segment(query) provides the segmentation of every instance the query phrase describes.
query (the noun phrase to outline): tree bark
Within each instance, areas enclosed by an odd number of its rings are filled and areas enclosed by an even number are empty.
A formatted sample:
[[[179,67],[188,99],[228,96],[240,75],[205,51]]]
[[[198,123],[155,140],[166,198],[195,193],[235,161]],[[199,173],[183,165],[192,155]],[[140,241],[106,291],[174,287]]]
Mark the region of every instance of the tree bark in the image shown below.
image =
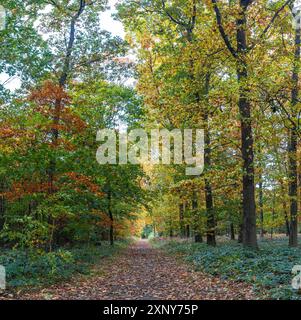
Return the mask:
[[[297,127],[293,126],[290,130],[289,139],[288,149],[289,159],[289,187],[290,209],[290,227],[289,242],[289,246],[294,247],[298,246],[298,209],[297,194],[298,188],[297,175],[297,146],[298,142]],[[299,82],[300,60],[300,55],[301,31],[300,26],[297,22],[295,32],[295,43],[294,62],[292,76],[292,82],[293,86],[291,94],[291,98],[292,114],[295,120],[297,117],[297,111],[295,110],[298,103],[299,87],[298,89]]]
[[[107,193],[108,203],[108,212],[110,220],[110,224],[109,235],[110,245],[113,246],[114,244],[114,219],[111,204],[112,198],[110,186],[109,185],[108,195]]]
[[[0,232],[2,231],[5,221],[5,216],[4,218],[5,212],[5,200],[4,196],[0,196]]]
[[[273,226],[275,219],[275,213],[276,197],[276,191],[274,186],[273,195],[272,210],[272,220],[271,235],[271,240],[273,237],[274,230]]]
[[[231,240],[235,240],[235,231],[233,222],[231,222],[230,225],[230,236]]]
[[[180,237],[182,237],[182,239],[185,235],[184,220],[184,205],[182,202],[179,206],[179,216],[180,232]]]
[[[286,236],[290,237],[289,236],[290,234],[290,225],[288,215],[285,207],[284,210],[285,216],[286,232]]]
[[[244,229],[243,220],[243,213],[242,211],[243,205],[241,201],[240,208],[240,216],[241,220],[239,225],[238,238],[238,243],[243,243],[243,227]],[[242,201],[242,198],[241,199]]]
[[[199,222],[198,207],[197,192],[195,191],[193,191],[192,202],[192,208],[194,220],[194,239],[196,243],[200,243],[203,242],[202,233],[201,235]]]
[[[215,228],[216,228],[214,211],[213,202],[213,196],[211,183],[207,176],[205,171],[204,181],[205,183],[205,197],[207,217],[207,244],[212,246],[216,246],[216,239]],[[204,141],[205,145],[204,152],[204,166],[206,171],[210,170],[211,166],[211,149],[210,145],[211,141],[210,136],[209,123],[208,96],[210,88],[210,74],[207,72],[206,77],[204,91],[205,101],[206,99],[206,105],[204,108],[203,116],[204,128]]]
[[[251,110],[251,105],[249,95],[247,56],[248,52],[247,39],[247,10],[252,1],[250,0],[239,0],[239,11],[237,14],[238,18],[236,20],[236,37],[237,49],[234,49],[228,36],[222,24],[222,17],[217,4],[217,0],[212,0],[213,7],[215,12],[217,25],[221,36],[227,48],[235,60],[237,69],[237,76],[239,88],[239,99],[238,104],[240,116],[241,128],[241,147],[243,162],[243,193],[242,197],[243,203],[243,237],[242,241],[244,246],[257,249],[256,220],[255,192],[254,173],[254,166],[253,162],[254,158]],[[267,32],[271,26],[269,25],[263,32]],[[275,19],[278,13],[272,18]]]
[[[186,225],[186,238],[188,238],[189,240],[190,236],[190,225],[188,225],[190,224]]]
[[[237,62],[237,75],[239,86],[239,100],[238,104],[239,108],[241,125],[241,147],[243,162],[243,222],[244,226],[243,231],[243,244],[245,247],[249,247],[257,249],[256,220],[255,192],[254,173],[254,162],[253,139],[251,113],[251,106],[248,95],[249,95],[247,62],[247,34],[246,36],[247,21],[246,16],[247,6],[243,0],[240,0],[240,10],[239,17],[236,21],[237,31],[237,51],[238,55]]]
[[[5,222],[5,217],[6,201],[4,196],[2,194],[0,197],[0,232],[1,232],[4,226]],[[6,182],[2,181],[0,183],[0,193],[5,191],[5,183]]]
[[[262,176],[260,173],[259,180],[259,199],[260,217],[260,232],[261,238],[264,238],[264,220],[263,203],[263,187]]]
[[[289,246],[294,247],[298,246],[298,227],[297,212],[298,208],[297,203],[297,159],[296,161],[297,153],[297,135],[293,128],[290,133],[289,152],[289,186],[290,208],[290,227],[289,242]]]
[[[170,230],[169,235],[171,239],[173,236],[173,230],[170,226]]]

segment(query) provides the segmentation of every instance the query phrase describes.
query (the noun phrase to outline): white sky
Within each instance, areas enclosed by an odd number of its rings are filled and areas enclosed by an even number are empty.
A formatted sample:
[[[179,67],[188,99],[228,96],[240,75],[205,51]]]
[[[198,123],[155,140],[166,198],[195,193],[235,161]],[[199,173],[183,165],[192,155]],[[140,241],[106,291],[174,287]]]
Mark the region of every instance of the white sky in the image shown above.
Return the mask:
[[[121,36],[119,37],[124,38],[125,34],[125,32],[122,23],[119,21],[114,20],[111,15],[114,13],[116,13],[115,6],[118,2],[118,0],[110,0],[108,1],[110,8],[111,9],[101,14],[101,28],[109,31],[114,35]]]
[[[122,23],[113,19],[112,16],[116,11],[115,8],[116,3],[117,4],[118,0],[108,0],[108,4],[111,8],[105,12],[104,11],[101,15],[101,28],[110,32],[114,35],[119,36],[124,39],[125,33]],[[9,77],[8,76],[8,75],[2,73],[1,75],[0,73],[0,83],[3,84],[5,83],[5,88],[12,90],[18,89],[20,86],[20,80],[16,77],[15,77],[9,81],[7,81]]]

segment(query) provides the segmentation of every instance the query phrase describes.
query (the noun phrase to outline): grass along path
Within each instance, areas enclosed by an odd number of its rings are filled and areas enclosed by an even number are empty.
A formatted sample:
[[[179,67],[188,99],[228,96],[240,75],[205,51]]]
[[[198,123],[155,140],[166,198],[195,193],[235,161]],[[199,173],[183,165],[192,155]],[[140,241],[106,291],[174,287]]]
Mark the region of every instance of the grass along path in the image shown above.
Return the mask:
[[[19,296],[19,299],[56,299],[71,300],[75,299],[94,300],[104,300],[108,299],[137,300],[168,299],[172,300],[185,299],[207,300],[210,299],[216,300],[225,299],[229,300],[238,299],[255,299],[251,286],[241,282],[224,281],[218,277],[214,277],[197,271],[193,271],[188,265],[175,259],[175,258],[164,253],[160,250],[152,247],[146,240],[141,240],[131,245],[131,246],[105,266],[101,265],[101,270],[92,277],[76,279],[41,290],[34,293],[30,293]]]

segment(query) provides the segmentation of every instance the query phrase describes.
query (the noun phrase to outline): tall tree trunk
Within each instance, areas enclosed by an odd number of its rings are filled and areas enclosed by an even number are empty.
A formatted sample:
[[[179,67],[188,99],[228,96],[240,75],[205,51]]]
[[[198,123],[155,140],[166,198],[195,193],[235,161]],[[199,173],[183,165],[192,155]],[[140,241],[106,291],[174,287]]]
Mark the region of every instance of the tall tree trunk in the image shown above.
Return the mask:
[[[5,207],[6,203],[5,198],[3,195],[0,195],[0,232],[1,232],[4,226],[5,222]],[[0,182],[0,194],[5,191],[5,184],[4,180]]]
[[[231,40],[223,26],[222,16],[218,6],[217,0],[211,0],[216,18],[217,27],[226,47],[236,61],[237,69],[237,75],[239,87],[239,100],[238,104],[241,124],[241,147],[243,162],[243,238],[243,243],[245,247],[249,247],[257,249],[256,218],[255,191],[253,158],[254,158],[252,129],[251,106],[249,95],[247,56],[254,46],[248,47],[247,42],[247,13],[248,7],[255,1],[249,0],[239,0],[239,6],[236,21],[236,39],[237,49],[232,46]],[[290,3],[286,2],[275,13],[270,22],[263,31],[259,38],[261,38],[269,31],[280,12],[286,8]],[[298,44],[298,51],[300,49]],[[299,55],[300,58],[300,50]]]
[[[290,130],[289,142],[288,146],[289,162],[289,187],[290,209],[290,227],[289,242],[289,246],[294,247],[298,246],[298,217],[297,186],[297,146],[298,140],[297,129],[294,125]],[[298,88],[299,82],[300,60],[300,54],[301,34],[300,23],[296,23],[295,36],[295,44],[294,63],[292,75],[292,82],[293,86],[291,94],[291,98],[292,114],[294,119],[297,119],[297,115],[296,106],[298,102],[299,89]]]
[[[170,227],[169,234],[170,238],[174,237],[173,236],[173,231],[172,227]]]
[[[247,45],[247,17],[246,17],[248,6],[253,2],[250,0],[239,0],[239,12],[237,13],[236,26],[236,33],[237,50],[232,46],[231,41],[226,32],[222,24],[222,16],[217,4],[217,0],[211,0],[215,12],[217,25],[221,36],[227,48],[236,61],[238,83],[239,87],[239,99],[238,103],[241,125],[241,147],[243,162],[243,193],[242,197],[243,203],[243,243],[245,247],[249,247],[257,249],[256,220],[255,192],[254,173],[254,166],[253,162],[254,158],[252,128],[251,111],[251,107],[249,95],[247,56],[249,49]],[[264,32],[267,32],[272,24],[267,27]]]
[[[240,216],[241,220],[239,225],[238,238],[238,243],[243,243],[243,231],[244,227],[243,222],[243,204],[241,200],[240,207]],[[242,201],[242,198],[241,199]]]
[[[235,240],[235,231],[233,222],[231,222],[230,225],[230,236],[231,240]]]
[[[4,196],[0,196],[0,232],[2,231],[5,221],[5,200]]]
[[[259,179],[259,199],[260,217],[260,232],[261,238],[264,238],[264,220],[263,203],[263,187],[262,174],[260,174]]]
[[[110,220],[110,224],[109,235],[110,245],[113,246],[114,244],[114,219],[112,209],[112,198],[110,186],[109,185],[108,195],[107,193],[108,203],[108,212]]]
[[[287,212],[286,207],[284,207],[285,220],[286,228],[286,236],[288,236],[289,238],[290,232],[290,227],[289,218]]]
[[[247,8],[244,1],[240,0],[240,8],[239,17],[236,21],[237,29],[237,51],[238,55],[237,62],[237,75],[239,86],[239,100],[238,104],[239,108],[241,125],[241,147],[243,162],[243,226],[243,245],[246,247],[257,248],[256,221],[255,191],[254,174],[254,162],[253,139],[251,113],[251,107],[248,95],[249,95],[247,62],[247,37],[246,33],[247,23],[246,14]]]
[[[296,160],[297,152],[297,135],[294,129],[291,129],[290,135],[289,150],[289,186],[290,208],[290,227],[289,242],[289,246],[294,247],[298,246],[298,230],[297,209],[298,211],[297,202],[297,158]]]
[[[179,215],[180,231],[180,237],[184,237],[185,236],[184,219],[184,205],[182,202],[179,206]]]
[[[207,244],[210,245],[214,246],[216,245],[215,228],[216,227],[215,223],[215,219],[213,209],[213,201],[211,184],[209,183],[208,179],[205,179],[205,195],[206,201],[207,221]]]
[[[195,191],[193,191],[192,202],[192,208],[194,220],[194,239],[196,243],[200,243],[203,242],[202,233],[201,235],[199,220],[198,209],[198,205],[197,192]]]
[[[286,236],[289,236],[290,232],[290,225],[288,213],[287,206],[287,202],[285,198],[282,201],[282,205],[285,219],[286,231]],[[281,190],[282,194],[286,194],[288,192],[285,189],[284,183],[282,179],[280,180]]]
[[[274,229],[273,227],[275,219],[275,213],[276,197],[276,190],[274,186],[273,195],[272,210],[272,220],[271,235],[271,240],[273,237]]]
[[[204,140],[205,144],[204,153],[204,160],[205,174],[204,178],[205,186],[205,197],[207,217],[207,244],[213,246],[217,245],[216,244],[215,227],[216,229],[215,221],[215,217],[213,203],[213,199],[212,188],[211,183],[206,174],[206,171],[209,171],[211,166],[211,154],[209,122],[209,109],[208,111],[209,105],[208,96],[210,88],[210,74],[207,72],[206,77],[204,91],[204,96],[206,101],[206,105],[204,108],[203,116],[204,128]]]
[[[189,240],[190,236],[190,226],[188,223],[186,226],[186,238],[188,238]]]

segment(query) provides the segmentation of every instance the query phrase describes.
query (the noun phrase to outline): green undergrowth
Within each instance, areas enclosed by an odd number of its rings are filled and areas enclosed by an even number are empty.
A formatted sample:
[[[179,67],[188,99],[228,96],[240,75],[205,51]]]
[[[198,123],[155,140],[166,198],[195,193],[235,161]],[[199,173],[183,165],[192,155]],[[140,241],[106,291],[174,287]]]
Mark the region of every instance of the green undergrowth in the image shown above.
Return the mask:
[[[68,248],[61,248],[47,253],[42,251],[32,250],[22,250],[0,249],[0,265],[4,266],[6,270],[7,289],[12,289],[28,287],[37,287],[51,284],[68,279],[75,274],[90,275],[93,266],[104,258],[112,256],[128,246],[128,241],[119,241],[113,246],[103,242],[100,246],[90,245],[85,245]]]
[[[288,248],[287,243],[287,239],[276,239],[274,240],[263,240],[259,242],[259,250],[257,251],[246,249],[236,242],[226,242],[218,244],[216,248],[210,247],[203,243],[199,244],[186,241],[177,241],[151,240],[154,246],[165,250],[169,253],[175,255],[179,255],[187,261],[195,266],[196,269],[226,279],[245,282],[253,285],[255,292],[259,298],[299,300],[301,299],[300,293],[293,289],[291,284],[293,279],[292,270],[293,266],[297,265],[301,265],[301,247],[295,248]]]

